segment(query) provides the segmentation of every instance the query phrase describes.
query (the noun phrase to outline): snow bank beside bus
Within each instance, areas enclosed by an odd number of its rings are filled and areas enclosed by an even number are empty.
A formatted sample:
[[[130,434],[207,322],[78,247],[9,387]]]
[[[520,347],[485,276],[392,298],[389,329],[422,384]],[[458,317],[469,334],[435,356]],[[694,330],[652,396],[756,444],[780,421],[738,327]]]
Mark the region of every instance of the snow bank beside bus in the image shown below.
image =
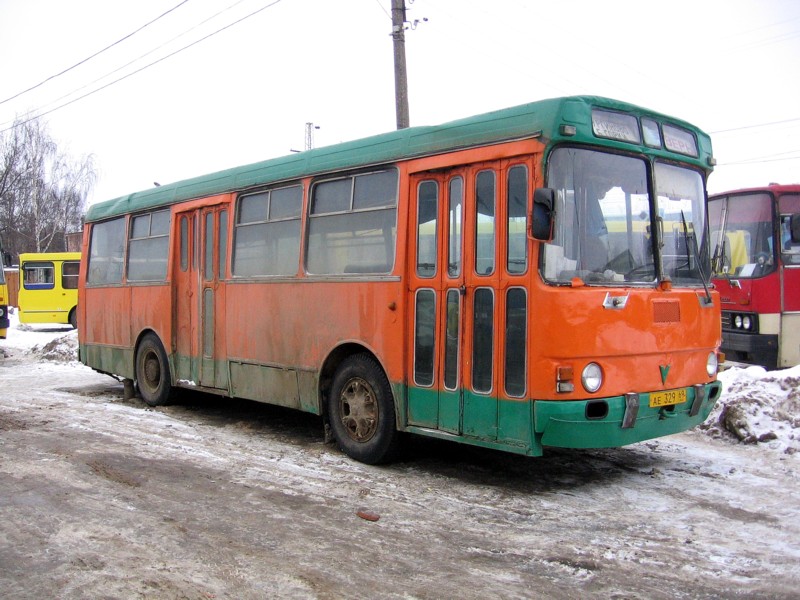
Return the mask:
[[[700,429],[714,437],[733,436],[742,443],[766,445],[771,449],[787,454],[793,454],[800,450],[800,366],[780,371],[766,371],[763,367],[754,366],[745,368],[734,367],[720,373],[719,378],[723,385],[723,393],[717,405]]]

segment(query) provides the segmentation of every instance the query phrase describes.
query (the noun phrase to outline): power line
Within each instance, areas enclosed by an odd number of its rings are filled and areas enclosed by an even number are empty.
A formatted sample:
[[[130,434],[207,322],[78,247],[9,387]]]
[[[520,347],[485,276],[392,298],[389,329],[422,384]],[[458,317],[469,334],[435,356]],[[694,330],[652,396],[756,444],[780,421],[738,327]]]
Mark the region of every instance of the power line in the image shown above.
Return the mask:
[[[270,3],[211,33],[193,42],[142,67],[89,92],[44,112],[39,113],[20,121],[15,121],[13,125],[0,131],[2,133],[9,131],[18,125],[24,124],[61,109],[107,88],[147,69],[192,47],[232,27],[281,2],[281,0],[275,0]]]
[[[179,39],[218,17],[220,15],[232,9],[246,0],[237,0],[237,1],[200,22],[156,47],[151,49],[138,57],[82,86],[67,93],[31,111],[33,113],[43,110],[81,91],[94,85],[116,73],[128,67]],[[4,123],[0,123],[1,127],[14,121],[8,121]]]
[[[717,167],[723,166],[742,165],[760,164],[765,163],[777,162],[795,160],[800,160],[800,155],[796,156],[779,158],[761,158],[745,159],[737,161],[722,162],[718,163]]]
[[[386,15],[386,16],[391,20],[392,17],[383,5],[382,0],[376,0],[381,9]]]
[[[760,124],[749,125],[733,128],[728,129],[708,132],[713,135],[748,129],[784,124],[797,121],[800,121],[800,118],[793,118],[791,119]]]
[[[75,64],[45,79],[37,84],[22,91],[4,100],[0,101],[0,104],[3,104],[33,90],[58,77],[65,74],[70,71],[94,58],[133,36],[175,10],[190,0],[184,0],[178,4],[144,25],[108,46]]]

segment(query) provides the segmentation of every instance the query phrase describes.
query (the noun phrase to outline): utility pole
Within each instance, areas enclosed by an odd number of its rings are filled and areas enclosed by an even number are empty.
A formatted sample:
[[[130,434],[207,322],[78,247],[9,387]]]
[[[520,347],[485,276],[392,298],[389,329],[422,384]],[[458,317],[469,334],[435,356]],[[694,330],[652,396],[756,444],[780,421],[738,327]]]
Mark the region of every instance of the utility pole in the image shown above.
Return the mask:
[[[320,126],[316,126],[313,122],[306,122],[305,141],[305,150],[310,150],[314,148],[314,133],[313,133],[315,129],[320,129]]]
[[[397,129],[408,128],[410,124],[405,49],[405,29],[406,15],[405,0],[392,0],[392,34],[394,50],[394,70]]]

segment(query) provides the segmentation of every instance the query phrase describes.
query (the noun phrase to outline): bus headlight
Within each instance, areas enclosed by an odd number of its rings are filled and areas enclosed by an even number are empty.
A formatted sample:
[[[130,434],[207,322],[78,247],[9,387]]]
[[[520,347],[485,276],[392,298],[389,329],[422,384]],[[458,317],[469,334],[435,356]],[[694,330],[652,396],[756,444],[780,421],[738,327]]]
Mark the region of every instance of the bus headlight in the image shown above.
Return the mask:
[[[742,316],[740,315],[736,315],[734,319],[734,324],[735,328],[740,329],[742,328],[742,322],[743,324]]]
[[[587,392],[594,393],[601,387],[603,380],[602,370],[598,364],[594,363],[589,363],[584,368],[581,375],[581,380],[584,388]]]
[[[709,377],[713,377],[717,373],[718,367],[718,361],[717,356],[715,352],[709,352],[707,359],[707,373]]]
[[[752,320],[750,316],[748,315],[744,315],[741,320],[742,320],[742,324],[741,326],[746,330],[750,330],[752,327]]]

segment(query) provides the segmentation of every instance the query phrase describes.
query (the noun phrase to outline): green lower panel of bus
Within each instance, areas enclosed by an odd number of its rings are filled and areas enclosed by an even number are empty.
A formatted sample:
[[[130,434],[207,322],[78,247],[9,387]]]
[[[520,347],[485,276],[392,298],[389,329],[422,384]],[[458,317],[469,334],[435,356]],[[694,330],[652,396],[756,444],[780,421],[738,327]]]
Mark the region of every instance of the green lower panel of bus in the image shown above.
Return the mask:
[[[667,395],[644,393],[628,397],[621,396],[580,401],[520,400],[504,400],[467,391],[443,391],[392,384],[401,429],[414,433],[532,456],[542,456],[544,447],[581,448],[600,448],[617,447],[684,431],[701,423],[707,418],[720,394],[722,384],[715,382],[696,389],[692,387],[668,392],[681,402],[658,407],[655,398]],[[318,376],[315,372],[233,361],[210,361],[209,365],[174,355],[170,357],[177,384],[185,387],[199,387],[253,400],[292,407],[319,415]],[[134,358],[132,349],[82,344],[79,351],[82,362],[99,371],[133,379]]]
[[[132,349],[95,345],[80,345],[79,350],[79,358],[82,363],[100,372],[130,379],[134,379],[134,354]]]
[[[701,387],[702,391],[695,406],[696,392],[694,388],[685,388],[685,401],[679,404],[656,407],[650,407],[650,394],[644,393],[628,400],[623,396],[580,401],[510,401],[465,392],[462,405],[457,394],[410,388],[408,392],[408,431],[424,435],[535,456],[542,455],[544,447],[579,448],[605,448],[622,446],[684,431],[702,423],[708,416],[720,394],[722,384],[715,382]]]

